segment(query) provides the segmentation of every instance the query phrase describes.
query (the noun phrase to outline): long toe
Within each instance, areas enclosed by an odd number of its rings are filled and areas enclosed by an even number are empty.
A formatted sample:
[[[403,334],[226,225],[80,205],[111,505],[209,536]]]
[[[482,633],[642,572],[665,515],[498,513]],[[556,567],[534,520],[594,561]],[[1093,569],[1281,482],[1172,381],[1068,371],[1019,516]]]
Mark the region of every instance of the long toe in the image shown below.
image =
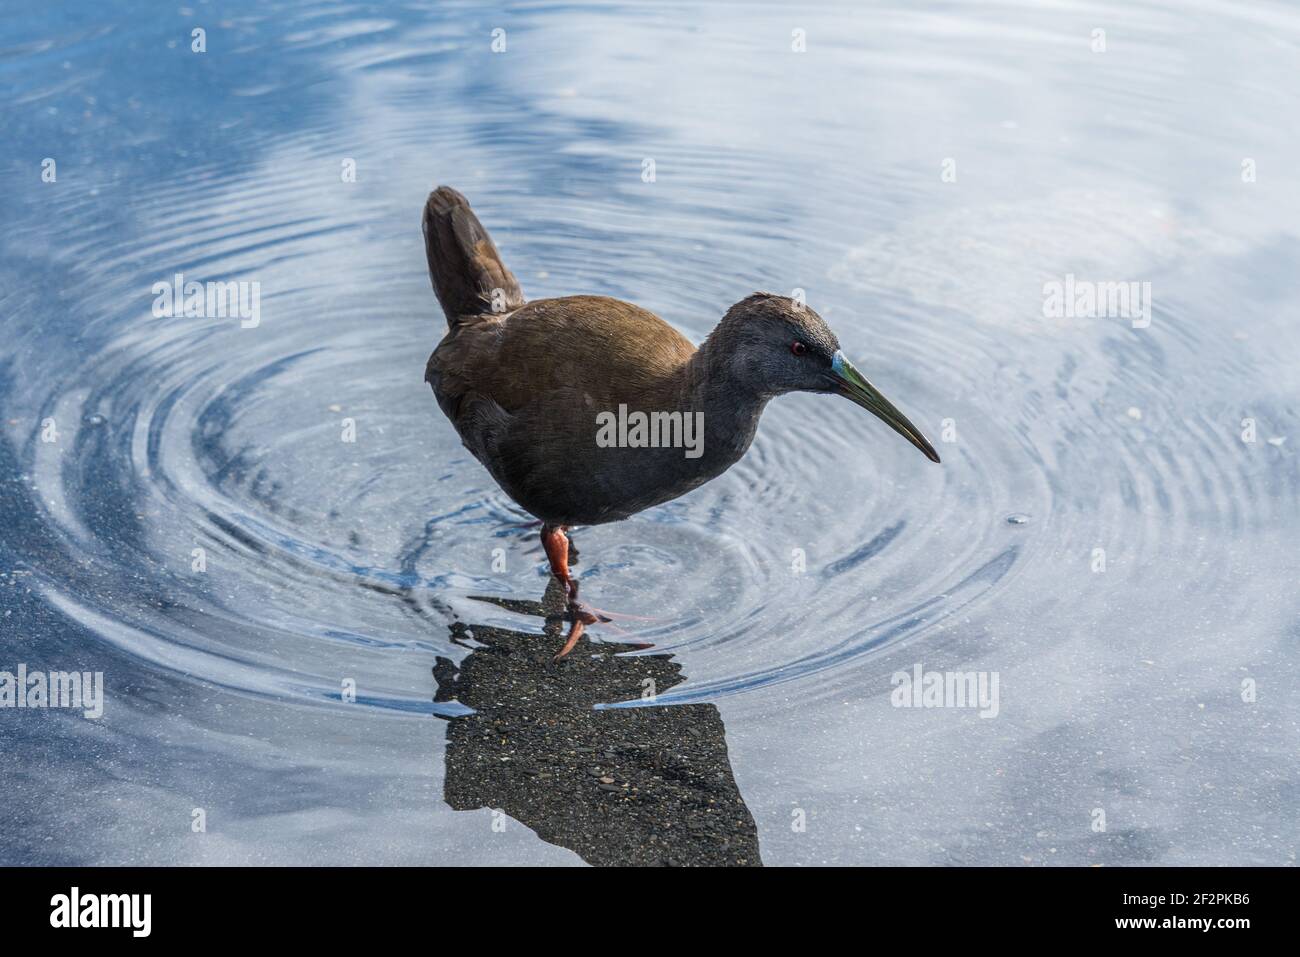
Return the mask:
[[[597,616],[601,621],[606,623],[619,621],[640,622],[661,622],[666,620],[662,618],[634,615],[615,612],[589,605],[584,603],[583,607]]]
[[[554,657],[553,661],[559,661],[569,654],[576,645],[585,630],[585,623],[580,619],[575,619],[572,624],[565,643],[561,649]]]
[[[571,601],[568,606],[568,616],[572,621],[586,625],[590,625],[602,622],[609,622],[610,619],[597,614],[587,606],[577,601]]]

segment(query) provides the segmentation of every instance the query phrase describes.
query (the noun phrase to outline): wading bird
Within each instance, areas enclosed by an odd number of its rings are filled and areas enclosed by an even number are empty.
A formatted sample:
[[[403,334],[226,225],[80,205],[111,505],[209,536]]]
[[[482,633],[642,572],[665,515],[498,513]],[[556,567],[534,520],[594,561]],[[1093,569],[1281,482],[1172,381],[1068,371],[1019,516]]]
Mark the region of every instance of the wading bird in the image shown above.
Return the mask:
[[[876,415],[936,463],[940,459],[928,439],[845,358],[835,335],[815,311],[786,297],[757,292],[732,306],[699,348],[650,311],[614,298],[583,295],[528,301],[463,195],[444,185],[427,197],[422,227],[431,281],[450,328],[428,360],[425,378],[465,446],[515,502],[542,522],[541,538],[552,573],[566,589],[571,630],[557,660],[573,649],[585,626],[603,618],[577,600],[578,583],[570,574],[568,527],[614,522],[682,495],[719,475],[741,458],[753,440],[761,413],[771,398],[794,390],[842,395]],[[703,423],[703,441],[685,450],[674,443],[597,441],[615,412],[624,420],[637,412],[649,419],[664,413]]]

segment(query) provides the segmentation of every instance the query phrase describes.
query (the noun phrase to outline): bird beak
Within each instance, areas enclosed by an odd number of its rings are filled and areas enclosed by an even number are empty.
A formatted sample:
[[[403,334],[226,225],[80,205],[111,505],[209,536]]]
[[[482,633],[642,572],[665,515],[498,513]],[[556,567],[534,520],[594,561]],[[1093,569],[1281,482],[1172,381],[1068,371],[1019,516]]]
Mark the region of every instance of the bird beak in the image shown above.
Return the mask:
[[[940,457],[925,436],[857,370],[844,356],[838,349],[833,356],[832,377],[835,383],[835,391],[874,414],[926,455],[933,462],[940,463]]]

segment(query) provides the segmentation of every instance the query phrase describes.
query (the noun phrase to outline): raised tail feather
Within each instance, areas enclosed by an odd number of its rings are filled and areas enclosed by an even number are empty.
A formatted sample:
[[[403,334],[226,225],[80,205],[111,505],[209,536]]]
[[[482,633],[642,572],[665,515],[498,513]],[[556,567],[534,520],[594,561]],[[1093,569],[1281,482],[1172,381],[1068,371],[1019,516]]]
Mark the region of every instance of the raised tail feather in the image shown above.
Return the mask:
[[[525,300],[518,282],[503,262],[490,237],[462,195],[450,187],[440,186],[429,195],[424,209],[423,226],[427,258],[432,285],[450,326],[455,327],[462,318],[487,313],[507,312],[522,306]]]

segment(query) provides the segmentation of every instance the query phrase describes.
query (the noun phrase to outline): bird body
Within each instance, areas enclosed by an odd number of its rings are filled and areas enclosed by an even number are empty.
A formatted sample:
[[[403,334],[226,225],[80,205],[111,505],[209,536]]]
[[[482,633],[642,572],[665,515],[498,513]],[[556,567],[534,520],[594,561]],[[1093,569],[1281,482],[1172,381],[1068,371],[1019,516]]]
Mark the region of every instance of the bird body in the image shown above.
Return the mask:
[[[466,447],[514,501],[543,522],[542,536],[553,571],[576,601],[576,584],[568,577],[566,527],[617,521],[686,493],[717,476],[741,458],[752,443],[762,411],[772,397],[793,391],[840,394],[873,412],[937,463],[933,446],[846,359],[833,332],[810,307],[785,297],[757,292],[732,306],[699,349],[659,317],[633,304],[602,296],[577,295],[529,302],[463,195],[441,186],[426,201],[423,225],[431,281],[448,322],[448,331],[427,362],[425,379]],[[699,447],[684,448],[682,443],[608,442],[601,425],[626,412],[701,425]],[[577,621],[598,620],[584,611]]]
[[[707,375],[707,358],[661,318],[634,305],[607,297],[576,296],[533,301],[508,314],[471,317],[452,328],[430,358],[425,376],[468,449],[516,502],[536,517],[555,525],[590,525],[619,520],[683,494],[723,472],[749,449],[766,397],[728,391]],[[601,414],[621,409],[699,417],[704,429],[700,456],[688,457],[680,446],[604,447],[597,442]]]

